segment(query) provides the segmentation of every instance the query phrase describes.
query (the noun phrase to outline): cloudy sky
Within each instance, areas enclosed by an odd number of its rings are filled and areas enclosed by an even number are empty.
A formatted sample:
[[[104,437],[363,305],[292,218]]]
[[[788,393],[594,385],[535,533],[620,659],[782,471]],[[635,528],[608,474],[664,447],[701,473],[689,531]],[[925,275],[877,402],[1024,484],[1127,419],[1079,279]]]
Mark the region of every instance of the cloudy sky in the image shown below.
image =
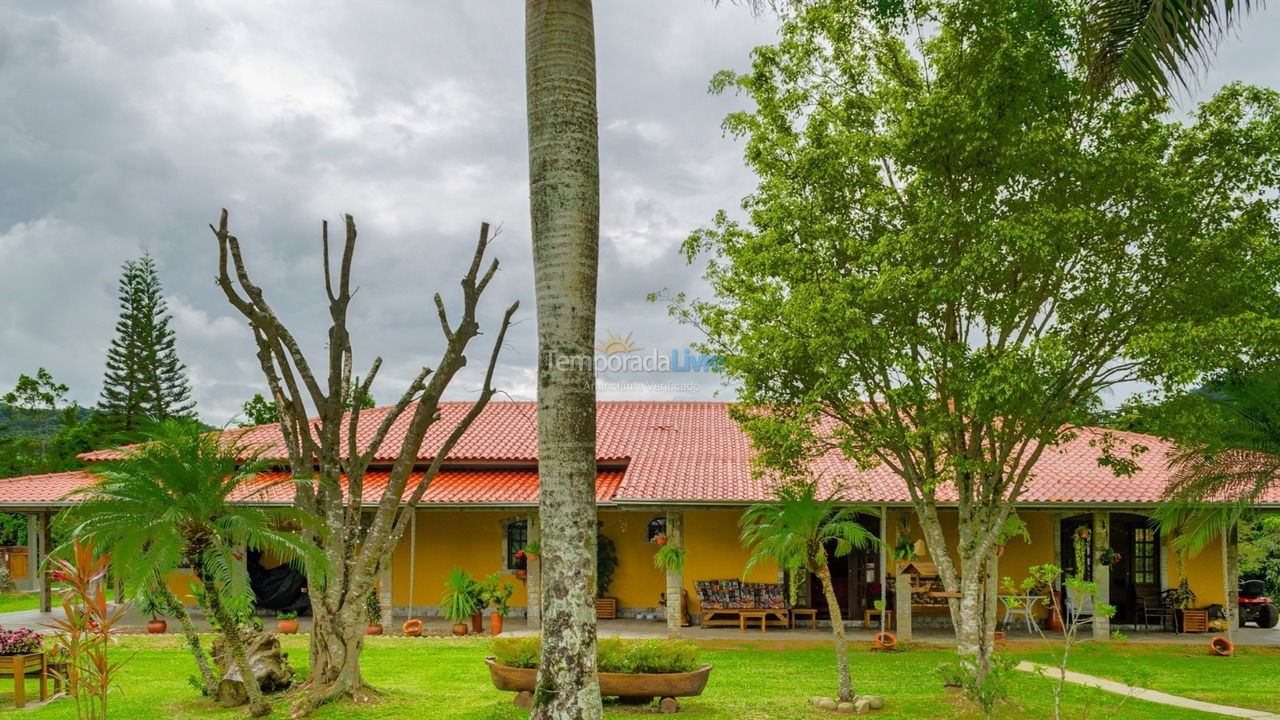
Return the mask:
[[[523,302],[500,368],[499,384],[515,399],[532,399],[535,337],[528,225],[522,4],[511,0],[395,1],[347,3],[119,1],[7,3],[0,7],[0,392],[41,365],[72,387],[72,399],[94,405],[117,310],[115,296],[120,263],[149,251],[157,260],[201,414],[207,422],[223,424],[262,383],[247,330],[214,285],[215,245],[206,227],[225,206],[257,280],[291,327],[318,352],[326,325],[319,265],[319,221],[353,213],[362,233],[355,272],[360,286],[351,319],[360,366],[380,354],[386,364],[374,397],[389,402],[422,364],[432,362],[441,342],[430,299],[437,290],[456,306],[458,280],[482,219],[503,226],[494,250],[504,267],[487,296],[486,327],[514,299]],[[596,3],[602,179],[602,224],[598,334],[628,335],[641,348],[666,352],[695,338],[644,297],[661,288],[699,292],[698,272],[686,267],[676,252],[679,242],[720,208],[734,208],[753,185],[736,142],[722,137],[719,120],[742,101],[706,94],[707,80],[720,68],[745,68],[749,49],[773,39],[777,21],[706,0],[603,0]],[[1280,11],[1258,13],[1227,43],[1184,106],[1230,80],[1274,84]],[[601,394],[606,398],[712,398],[720,385],[707,377],[616,376]],[[464,400],[479,386],[474,373],[457,381],[451,396]]]

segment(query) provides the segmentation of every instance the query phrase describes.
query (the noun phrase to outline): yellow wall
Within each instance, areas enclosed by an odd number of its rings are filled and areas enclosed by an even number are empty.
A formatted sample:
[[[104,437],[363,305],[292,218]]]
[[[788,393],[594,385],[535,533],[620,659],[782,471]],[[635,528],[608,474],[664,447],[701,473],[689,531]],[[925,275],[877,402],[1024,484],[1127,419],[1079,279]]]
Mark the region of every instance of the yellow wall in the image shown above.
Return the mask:
[[[455,565],[480,578],[500,569],[503,558],[503,521],[526,516],[526,509],[502,511],[423,510],[419,512],[413,604],[424,607],[438,607],[448,570]],[[698,612],[694,581],[737,577],[751,582],[778,582],[777,567],[770,562],[756,567],[747,578],[741,578],[748,557],[738,541],[739,509],[685,510],[685,546],[688,551],[684,574],[692,612]],[[665,589],[665,574],[653,566],[652,558],[658,547],[645,541],[647,523],[662,510],[601,510],[602,532],[614,541],[620,562],[607,595],[618,598],[621,608],[656,608]],[[1032,537],[1030,543],[1019,537],[1010,540],[999,562],[999,575],[1020,584],[1032,565],[1060,562],[1055,556],[1054,518],[1062,512],[1023,509],[1019,514],[1028,526]],[[1220,546],[1215,543],[1187,563],[1187,575],[1200,605],[1223,601]],[[405,537],[393,556],[393,603],[397,606],[409,606],[409,537]],[[913,540],[923,537],[912,511],[903,508],[891,510],[887,530],[890,551],[897,541],[895,513],[908,513]],[[1178,584],[1177,565],[1167,548],[1160,583]],[[516,585],[511,604],[520,608],[527,604],[526,584],[509,573],[502,577]],[[941,519],[949,544],[954,546],[956,531],[955,512],[943,512]],[[886,572],[891,576],[895,570],[892,558]]]
[[[503,520],[525,517],[526,510],[496,511],[449,511],[419,510],[417,517],[417,535],[416,548],[412,548],[416,558],[412,602],[410,596],[409,562],[411,551],[410,530],[394,552],[392,565],[393,583],[392,603],[397,606],[439,607],[449,570],[457,565],[473,576],[482,578],[503,568]],[[503,581],[514,583],[515,589],[510,605],[524,607],[527,597],[525,583],[513,574],[503,574]]]

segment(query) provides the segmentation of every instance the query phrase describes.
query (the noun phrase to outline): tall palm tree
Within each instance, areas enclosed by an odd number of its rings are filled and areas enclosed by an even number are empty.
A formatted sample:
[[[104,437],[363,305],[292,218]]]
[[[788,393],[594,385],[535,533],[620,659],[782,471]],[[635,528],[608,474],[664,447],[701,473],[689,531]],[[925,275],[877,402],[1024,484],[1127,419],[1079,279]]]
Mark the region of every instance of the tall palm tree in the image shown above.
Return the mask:
[[[531,215],[538,330],[538,444],[540,487],[542,649],[534,719],[591,720],[603,716],[596,667],[596,625],[594,612],[596,436],[594,345],[599,223],[599,172],[593,15],[591,0],[526,0],[526,57]]]
[[[1237,588],[1231,586],[1232,566],[1237,564],[1237,527],[1269,491],[1280,487],[1280,367],[1219,379],[1192,393],[1190,399],[1202,410],[1194,417],[1208,417],[1208,421],[1198,422],[1199,441],[1187,443],[1170,462],[1175,474],[1165,493],[1165,502],[1152,514],[1162,531],[1173,538],[1173,546],[1181,557],[1196,555],[1216,539],[1222,543],[1224,590],[1228,605]],[[1235,624],[1234,612],[1228,612],[1229,629]]]
[[[1222,37],[1250,8],[1263,5],[1262,0],[1090,0],[1085,12],[1087,30],[1084,61],[1094,90],[1104,90],[1118,83],[1130,84],[1149,94],[1167,95],[1174,85],[1188,85],[1189,71],[1207,63],[1211,52]]]
[[[821,582],[830,613],[839,673],[839,701],[852,702],[855,696],[850,674],[845,630],[829,567],[830,556],[842,557],[856,549],[863,549],[876,540],[873,534],[856,521],[857,508],[839,504],[833,494],[823,498],[819,496],[817,479],[796,479],[784,483],[775,489],[775,501],[751,506],[740,519],[741,541],[751,554],[744,575],[759,562],[772,561],[787,571],[803,571],[816,575]]]
[[[83,500],[62,515],[72,538],[89,541],[129,561],[114,568],[139,599],[150,597],[177,616],[210,695],[216,693],[217,683],[197,634],[182,604],[164,584],[164,577],[188,563],[201,586],[197,596],[210,620],[224,637],[250,700],[250,713],[258,717],[271,711],[249,669],[237,610],[251,600],[247,570],[242,560],[243,548],[267,551],[283,559],[315,555],[296,533],[282,528],[308,521],[291,507],[255,507],[230,501],[236,488],[266,468],[255,452],[216,432],[207,432],[189,420],[167,420],[147,432],[147,441],[128,450],[123,458],[93,467],[99,482],[77,493]]]

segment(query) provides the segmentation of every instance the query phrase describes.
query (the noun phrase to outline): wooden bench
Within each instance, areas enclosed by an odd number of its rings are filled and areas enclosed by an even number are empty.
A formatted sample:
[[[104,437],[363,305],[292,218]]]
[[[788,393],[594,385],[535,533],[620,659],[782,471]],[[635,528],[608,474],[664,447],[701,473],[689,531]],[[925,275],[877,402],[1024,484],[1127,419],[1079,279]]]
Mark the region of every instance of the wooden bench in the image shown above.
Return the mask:
[[[863,624],[864,629],[870,629],[880,627],[878,621],[873,624],[873,618],[879,618],[883,611],[884,619],[884,629],[895,629],[894,622],[894,612],[891,610],[882,611],[874,609],[864,609]]]
[[[40,701],[47,700],[48,667],[45,653],[31,653],[22,655],[0,656],[0,678],[9,677],[14,678],[14,703],[16,708],[24,708],[26,699],[25,690],[25,679],[40,679]]]
[[[704,627],[724,627],[743,626],[742,614],[747,613],[749,618],[755,619],[758,614],[763,614],[765,623],[779,623],[784,627],[788,627],[790,623],[789,612],[784,608],[720,608],[716,609],[702,609],[700,625]]]
[[[817,610],[813,608],[792,608],[790,611],[790,628],[797,628],[799,618],[804,617],[808,618],[810,623],[811,629],[817,629]]]

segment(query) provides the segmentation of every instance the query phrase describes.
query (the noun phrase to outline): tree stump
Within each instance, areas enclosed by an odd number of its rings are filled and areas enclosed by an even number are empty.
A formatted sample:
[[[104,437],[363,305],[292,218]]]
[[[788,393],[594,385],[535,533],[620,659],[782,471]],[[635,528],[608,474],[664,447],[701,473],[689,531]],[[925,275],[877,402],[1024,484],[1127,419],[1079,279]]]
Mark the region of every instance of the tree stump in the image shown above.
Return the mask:
[[[242,636],[244,640],[247,664],[263,692],[271,692],[289,687],[296,670],[288,663],[288,654],[282,651],[276,634],[254,628],[242,628]],[[214,638],[212,645],[212,657],[222,677],[218,690],[217,700],[226,707],[234,707],[246,703],[249,697],[243,685],[239,670],[233,662],[223,637],[219,635]]]
[[[659,704],[659,711],[664,714],[672,714],[679,711],[679,704],[675,697],[663,697]]]
[[[531,710],[533,706],[533,697],[531,692],[527,691],[522,691],[517,694],[513,700],[513,703],[516,707],[527,710]]]

